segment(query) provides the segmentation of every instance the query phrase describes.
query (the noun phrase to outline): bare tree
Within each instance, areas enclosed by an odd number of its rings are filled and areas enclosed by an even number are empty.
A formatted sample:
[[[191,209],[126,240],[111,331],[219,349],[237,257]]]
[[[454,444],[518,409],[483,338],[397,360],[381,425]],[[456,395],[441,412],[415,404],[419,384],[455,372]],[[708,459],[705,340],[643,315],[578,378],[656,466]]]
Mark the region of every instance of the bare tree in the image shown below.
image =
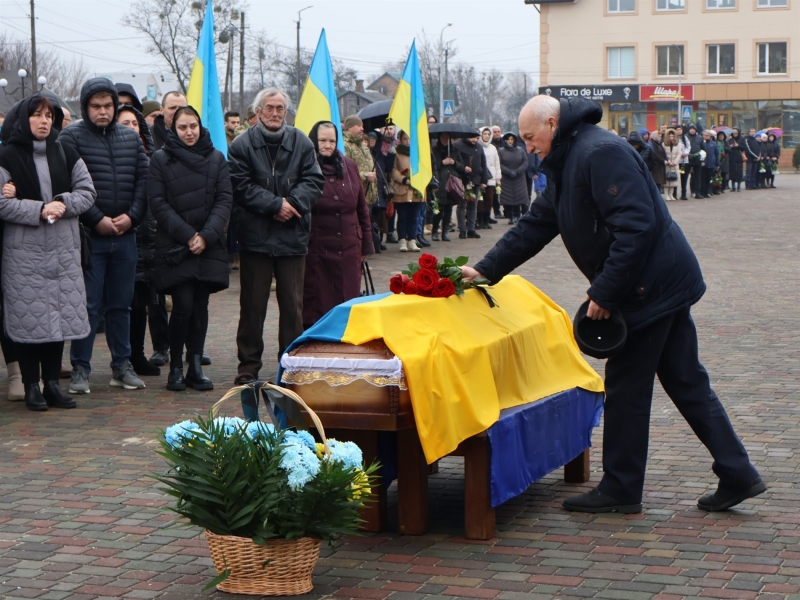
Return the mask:
[[[507,79],[507,83],[503,90],[503,95],[504,101],[502,105],[502,113],[504,130],[515,130],[517,126],[517,119],[520,112],[532,93],[528,88],[530,82],[526,73],[518,72],[514,72],[509,75]]]
[[[81,59],[73,60],[67,60],[63,58],[61,53],[56,50],[38,47],[37,52],[38,75],[46,76],[47,82],[46,87],[63,99],[72,99],[78,97],[82,83],[88,77],[88,71]],[[5,33],[0,33],[0,57],[6,69],[16,71],[21,68],[31,71],[31,47],[29,41],[16,39]],[[17,99],[21,99],[23,93],[19,90]]]
[[[128,15],[121,20],[123,24],[146,35],[149,42],[147,52],[163,58],[176,76],[183,92],[187,89],[196,52],[205,11],[205,0],[136,0],[132,5]],[[224,58],[227,52],[227,44],[220,41],[221,33],[234,31],[238,23],[239,13],[246,6],[239,0],[216,0],[214,7],[215,17],[215,49],[219,58]],[[222,35],[223,40],[231,38]]]
[[[449,64],[457,56],[458,50],[454,40],[447,41],[440,45],[440,40],[429,37],[424,28],[416,38],[416,47],[422,82],[425,88],[426,102],[429,107],[434,107],[437,114],[440,102],[439,97],[439,68],[445,56]],[[402,72],[404,68],[410,49],[410,45],[405,51],[404,57],[396,63],[389,63],[387,71]],[[452,79],[445,74],[445,83],[452,83]]]

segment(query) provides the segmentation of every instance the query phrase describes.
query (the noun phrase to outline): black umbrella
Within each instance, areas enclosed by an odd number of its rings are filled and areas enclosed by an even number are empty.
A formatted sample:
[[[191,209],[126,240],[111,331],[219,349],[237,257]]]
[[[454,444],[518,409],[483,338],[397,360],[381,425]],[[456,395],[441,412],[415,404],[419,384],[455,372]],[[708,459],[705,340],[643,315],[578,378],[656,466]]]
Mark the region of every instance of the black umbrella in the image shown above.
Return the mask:
[[[481,134],[474,128],[465,124],[453,122],[447,122],[445,123],[435,123],[428,126],[430,135],[437,137],[442,133],[448,133],[452,139],[477,137]]]
[[[377,129],[385,126],[393,101],[392,99],[372,103],[364,108],[356,114],[363,122],[364,129],[368,131],[373,129]]]

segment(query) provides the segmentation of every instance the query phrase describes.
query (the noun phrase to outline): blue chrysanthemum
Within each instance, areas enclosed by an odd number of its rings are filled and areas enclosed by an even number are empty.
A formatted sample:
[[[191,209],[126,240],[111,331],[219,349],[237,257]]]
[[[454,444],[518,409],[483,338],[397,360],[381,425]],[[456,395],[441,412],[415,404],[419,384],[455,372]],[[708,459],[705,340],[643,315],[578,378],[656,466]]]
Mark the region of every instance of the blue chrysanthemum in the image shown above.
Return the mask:
[[[296,490],[302,488],[318,474],[320,469],[320,464],[315,452],[306,445],[301,437],[288,431],[285,440],[286,444],[282,451],[280,467],[287,472],[287,479],[290,487]]]
[[[217,425],[222,424],[224,429],[225,435],[228,436],[233,434],[248,423],[239,417],[219,417],[214,419],[214,424]]]
[[[245,429],[245,433],[250,439],[257,440],[265,438],[274,434],[275,430],[274,426],[272,424],[259,421],[248,422]]]
[[[334,439],[329,439],[328,444],[331,450],[330,460],[342,463],[349,468],[363,468],[363,456],[359,447],[354,442],[341,442]]]
[[[165,430],[165,438],[168,444],[173,447],[180,447],[184,440],[193,437],[193,432],[199,430],[199,427],[194,421],[187,420],[169,427]]]

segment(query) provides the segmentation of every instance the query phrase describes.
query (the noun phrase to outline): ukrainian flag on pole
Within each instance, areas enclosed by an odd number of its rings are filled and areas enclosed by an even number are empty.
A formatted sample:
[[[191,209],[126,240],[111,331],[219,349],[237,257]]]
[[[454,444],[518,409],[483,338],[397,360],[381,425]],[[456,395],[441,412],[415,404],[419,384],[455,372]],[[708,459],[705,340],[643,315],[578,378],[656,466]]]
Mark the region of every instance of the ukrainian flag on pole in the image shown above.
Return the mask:
[[[410,139],[410,185],[424,195],[427,186],[432,178],[432,172],[430,142],[421,75],[416,48],[414,40],[390,111],[389,117],[395,125],[408,134]]]
[[[338,139],[337,148],[344,154],[344,146],[338,104],[331,59],[327,44],[326,33],[323,28],[320,36],[301,98],[298,105],[294,127],[308,134],[316,123],[320,121],[330,121],[336,125]]]
[[[212,0],[208,0],[198,44],[197,53],[194,63],[186,96],[188,104],[197,110],[201,117],[204,127],[209,130],[213,145],[227,157],[227,140],[224,127],[224,117],[216,65],[216,58],[214,46],[214,22],[212,4]]]

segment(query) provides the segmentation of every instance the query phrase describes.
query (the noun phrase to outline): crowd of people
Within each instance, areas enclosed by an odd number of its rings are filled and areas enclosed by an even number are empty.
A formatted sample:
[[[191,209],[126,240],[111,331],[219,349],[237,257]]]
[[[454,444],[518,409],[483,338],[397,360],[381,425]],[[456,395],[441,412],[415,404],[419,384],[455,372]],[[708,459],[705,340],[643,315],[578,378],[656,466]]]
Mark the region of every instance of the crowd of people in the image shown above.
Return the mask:
[[[665,200],[688,200],[687,189],[692,198],[709,198],[729,191],[740,192],[743,180],[747,189],[775,188],[775,176],[778,172],[778,162],[781,152],[780,144],[773,133],[762,133],[758,136],[755,129],[750,129],[747,136],[743,138],[738,128],[730,129],[730,136],[724,131],[705,130],[700,132],[695,124],[690,123],[686,127],[680,126],[669,128],[663,126],[652,132],[642,129],[624,136],[642,157]]]
[[[160,103],[139,100],[132,86],[94,77],[81,86],[81,119],[73,123],[70,112],[45,90],[23,99],[10,110],[0,130],[0,218],[2,222],[2,349],[9,372],[9,399],[22,400],[33,411],[76,407],[75,399],[61,389],[58,378],[68,374],[70,395],[89,394],[95,336],[103,330],[111,356],[111,385],[132,391],[146,387],[142,378],[156,376],[168,367],[167,390],[214,389],[201,367],[212,362],[205,352],[210,294],[229,288],[230,269],[240,270],[240,311],[237,335],[237,386],[256,381],[263,366],[263,330],[270,293],[276,291],[279,313],[278,354],[333,307],[359,295],[367,258],[394,245],[401,252],[415,252],[436,242],[475,239],[502,219],[515,226],[547,184],[536,153],[529,154],[517,135],[494,126],[470,133],[438,133],[431,142],[432,179],[424,191],[412,187],[409,134],[389,125],[367,132],[360,117],[348,115],[340,125],[321,120],[307,135],[287,124],[289,96],[276,88],[261,90],[243,118],[237,111],[224,114],[229,156],[216,149],[199,115],[181,92],[167,92]],[[704,133],[693,126],[631,133],[627,139],[644,160],[665,198],[701,197],[741,188],[744,168],[747,188],[772,186],[780,149],[774,138]],[[144,352],[148,325],[153,351],[149,359]],[[63,368],[65,342],[70,341],[68,371]]]

